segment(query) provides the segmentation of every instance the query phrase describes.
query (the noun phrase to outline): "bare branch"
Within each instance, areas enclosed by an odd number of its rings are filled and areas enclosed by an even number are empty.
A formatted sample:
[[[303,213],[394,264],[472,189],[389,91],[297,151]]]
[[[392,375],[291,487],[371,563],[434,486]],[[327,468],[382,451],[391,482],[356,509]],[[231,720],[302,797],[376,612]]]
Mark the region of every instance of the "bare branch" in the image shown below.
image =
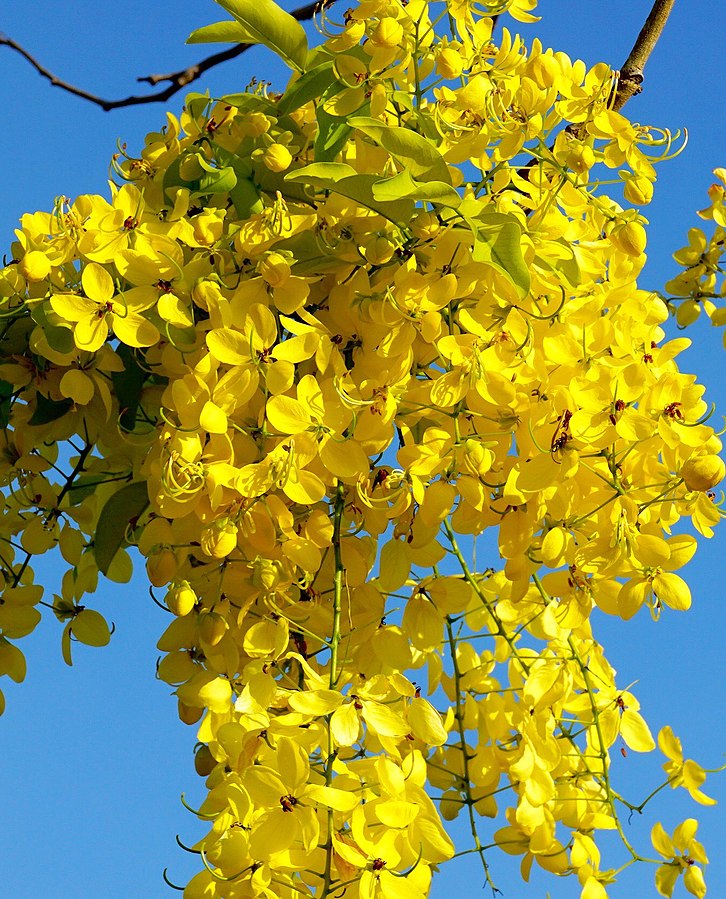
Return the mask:
[[[642,85],[644,78],[644,68],[663,30],[676,0],[656,0],[643,26],[627,59],[621,68],[618,84],[611,106],[615,111],[619,111],[629,99],[642,91]]]
[[[140,95],[132,95],[116,100],[108,100],[61,79],[43,65],[26,49],[8,36],[0,34],[0,46],[6,46],[18,53],[43,77],[47,79],[53,86],[98,106],[106,112],[119,108],[160,102],[164,102],[213,68],[222,63],[235,58],[250,49],[251,44],[239,44],[211,55],[186,68],[166,74],[155,74],[139,77],[136,81],[154,86],[168,81],[166,88],[155,93]],[[656,0],[627,59],[621,69],[618,84],[610,104],[614,110],[619,111],[626,102],[642,90],[644,68],[661,34],[676,0]],[[311,19],[324,0],[316,0],[290,13],[299,21],[306,21]],[[498,15],[493,17],[494,25],[498,20]]]
[[[169,74],[154,74],[138,78],[137,81],[147,83],[154,86],[163,82],[169,82],[168,86],[159,92],[143,95],[132,95],[118,100],[107,100],[72,84],[58,77],[44,66],[22,46],[8,36],[0,34],[0,46],[6,46],[18,53],[43,77],[53,85],[68,93],[93,104],[106,111],[121,108],[165,101],[199,78],[210,69],[226,61],[235,58],[250,49],[251,44],[238,44],[228,49],[211,55],[188,67]],[[307,21],[311,19],[320,6],[319,0],[315,1],[293,11],[291,15],[299,21]]]
[[[147,83],[153,86],[165,81],[177,85],[184,86],[199,77],[211,68],[228,60],[235,58],[250,48],[252,44],[238,44],[224,51],[219,52],[210,56],[190,67],[166,74],[152,74],[135,79],[140,83]]]
[[[609,107],[618,112],[633,96],[641,92],[644,78],[643,70],[663,30],[676,0],[656,0],[627,58],[620,71],[616,86],[610,96]],[[530,173],[539,161],[537,157],[532,157],[518,170],[518,174],[524,178],[528,178]],[[572,124],[567,126],[566,130],[575,137],[581,137],[584,131],[583,124]]]

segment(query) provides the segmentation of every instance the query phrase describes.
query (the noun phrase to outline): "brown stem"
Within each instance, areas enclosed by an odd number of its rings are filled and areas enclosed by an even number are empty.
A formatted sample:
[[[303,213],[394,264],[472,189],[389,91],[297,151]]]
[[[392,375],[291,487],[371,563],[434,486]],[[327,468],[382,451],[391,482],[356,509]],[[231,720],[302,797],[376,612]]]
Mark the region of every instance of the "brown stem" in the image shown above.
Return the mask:
[[[618,111],[634,96],[641,92],[644,78],[643,70],[665,26],[676,0],[656,0],[627,58],[620,71],[616,86],[610,96],[608,107]],[[539,161],[538,157],[532,157],[517,171],[522,178],[528,178],[530,173]],[[585,127],[580,123],[568,125],[566,130],[575,137],[581,137]]]
[[[164,102],[201,76],[210,69],[247,51],[253,44],[238,44],[228,49],[211,55],[188,67],[169,74],[154,74],[138,78],[138,82],[144,82],[154,86],[162,82],[169,82],[167,87],[155,93],[143,95],[133,95],[117,100],[108,100],[69,83],[58,77],[44,66],[22,46],[8,36],[0,34],[0,46],[6,46],[18,53],[43,77],[47,79],[53,86],[98,106],[106,112],[119,108],[159,102]],[[316,0],[290,13],[297,21],[306,21],[311,19],[320,6],[320,2]]]
[[[663,30],[676,0],[656,0],[633,46],[627,59],[621,68],[618,84],[611,105],[612,110],[619,111],[629,99],[642,91],[642,85],[644,78],[644,68]]]

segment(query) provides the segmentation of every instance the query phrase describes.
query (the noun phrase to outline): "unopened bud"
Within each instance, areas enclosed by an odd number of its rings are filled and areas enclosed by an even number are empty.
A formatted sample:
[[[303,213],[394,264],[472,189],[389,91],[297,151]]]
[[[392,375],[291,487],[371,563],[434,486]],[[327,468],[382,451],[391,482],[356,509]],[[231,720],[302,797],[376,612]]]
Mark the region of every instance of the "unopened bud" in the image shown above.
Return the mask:
[[[721,458],[717,455],[709,454],[688,459],[680,469],[680,474],[689,490],[696,491],[707,491],[716,486],[726,476],[726,466]]]
[[[282,172],[288,169],[292,161],[292,156],[289,150],[283,145],[278,143],[274,143],[263,152],[262,159],[266,167],[272,171],[277,173]]]

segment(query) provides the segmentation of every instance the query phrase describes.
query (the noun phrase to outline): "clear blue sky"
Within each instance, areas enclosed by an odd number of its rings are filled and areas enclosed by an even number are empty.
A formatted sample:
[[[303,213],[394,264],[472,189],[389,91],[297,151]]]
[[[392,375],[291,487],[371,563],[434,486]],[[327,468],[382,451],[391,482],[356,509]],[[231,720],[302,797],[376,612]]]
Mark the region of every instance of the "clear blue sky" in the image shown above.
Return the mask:
[[[2,866],[1,895],[16,899],[117,899],[172,896],[160,878],[163,867],[180,884],[195,870],[195,859],[176,848],[174,833],[190,844],[201,832],[177,799],[184,790],[194,804],[204,791],[192,768],[194,729],[179,724],[168,686],[154,680],[155,642],[168,619],[149,599],[142,577],[129,586],[103,585],[93,602],[117,627],[109,648],[75,647],[75,667],[69,670],[61,660],[59,623],[50,614],[34,635],[22,641],[30,663],[26,683],[7,686],[8,708],[0,723],[4,762],[0,768],[0,839]],[[646,70],[645,92],[626,108],[634,120],[691,133],[689,147],[679,158],[660,166],[655,200],[649,208],[649,261],[641,286],[657,289],[676,271],[669,255],[684,243],[687,229],[697,224],[695,210],[704,206],[712,168],[726,164],[723,136],[726,83],[723,78],[724,5],[703,0],[678,0],[668,28]],[[596,634],[605,644],[623,686],[637,679],[636,692],[654,732],[668,722],[684,740],[686,753],[710,768],[721,764],[726,747],[726,692],[722,644],[726,626],[725,569],[726,525],[711,542],[704,541],[688,572],[695,604],[688,614],[670,613],[656,626],[644,615],[629,623],[596,621]],[[55,195],[105,192],[109,159],[119,138],[135,148],[165,121],[161,104],[107,113],[54,89],[17,56],[0,47],[0,102],[5,122],[0,147],[0,243],[6,252],[21,213],[51,207]],[[211,0],[127,0],[122,6],[89,0],[36,0],[3,5],[0,29],[24,45],[58,76],[111,99],[143,90],[136,76],[179,69],[204,55],[205,48],[183,46],[192,29],[226,16]],[[616,67],[624,61],[652,0],[540,0],[543,22],[520,31],[592,64],[602,59]],[[712,778],[708,791],[722,802],[712,810],[691,806],[670,789],[648,808],[642,822],[633,822],[634,840],[659,820],[671,826],[695,812],[712,862],[706,873],[710,897],[726,896],[726,776]],[[697,345],[681,359],[681,366],[698,373],[722,415],[726,408],[721,332],[702,326],[689,333]],[[242,90],[254,73],[271,79],[281,89],[284,76],[265,49],[257,49],[215,71],[192,88],[219,94]],[[536,879],[527,889],[512,875],[516,868],[496,850],[490,855],[496,882],[506,897],[569,899],[580,894],[575,880]],[[658,781],[659,754],[640,759],[632,753],[615,763],[633,801],[640,801]],[[482,896],[480,871],[462,864],[441,877],[432,895]],[[610,890],[613,899],[656,896],[650,868]],[[177,113],[183,101],[180,94],[168,104]]]

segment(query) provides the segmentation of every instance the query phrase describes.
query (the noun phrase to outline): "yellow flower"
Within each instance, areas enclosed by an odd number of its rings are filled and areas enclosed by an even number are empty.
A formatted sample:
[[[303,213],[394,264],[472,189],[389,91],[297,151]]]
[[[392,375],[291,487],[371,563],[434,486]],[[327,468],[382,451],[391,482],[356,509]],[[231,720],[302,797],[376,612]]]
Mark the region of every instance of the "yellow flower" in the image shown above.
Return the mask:
[[[100,349],[108,338],[110,332],[121,341],[131,347],[148,347],[159,341],[159,333],[156,327],[139,313],[149,308],[151,304],[147,299],[135,303],[131,295],[116,294],[112,278],[106,269],[92,261],[84,267],[81,278],[83,294],[54,294],[51,298],[51,307],[65,322],[72,323],[73,338],[78,349],[94,352]]]
[[[701,899],[706,895],[706,887],[701,869],[696,864],[707,864],[708,860],[701,844],[694,838],[699,824],[695,819],[688,818],[675,828],[671,839],[658,821],[651,830],[651,840],[656,852],[669,861],[657,868],[655,876],[656,888],[662,896],[671,897],[679,876],[683,874],[685,887],[691,894]]]
[[[695,801],[703,805],[712,805],[717,804],[715,800],[701,792],[700,788],[705,781],[706,775],[702,767],[691,759],[684,760],[681,742],[674,734],[670,726],[664,726],[658,734],[658,745],[661,751],[669,760],[662,766],[669,777],[669,782],[672,788],[683,786]]]
[[[288,737],[279,736],[273,758],[274,767],[260,765],[248,768],[242,780],[245,788],[262,813],[256,820],[250,836],[250,850],[254,857],[267,860],[276,853],[285,851],[298,841],[308,853],[316,846],[319,838],[319,825],[316,810],[318,804],[349,815],[358,804],[359,799],[355,794],[320,783],[310,783],[310,769],[307,754],[303,748]]]

